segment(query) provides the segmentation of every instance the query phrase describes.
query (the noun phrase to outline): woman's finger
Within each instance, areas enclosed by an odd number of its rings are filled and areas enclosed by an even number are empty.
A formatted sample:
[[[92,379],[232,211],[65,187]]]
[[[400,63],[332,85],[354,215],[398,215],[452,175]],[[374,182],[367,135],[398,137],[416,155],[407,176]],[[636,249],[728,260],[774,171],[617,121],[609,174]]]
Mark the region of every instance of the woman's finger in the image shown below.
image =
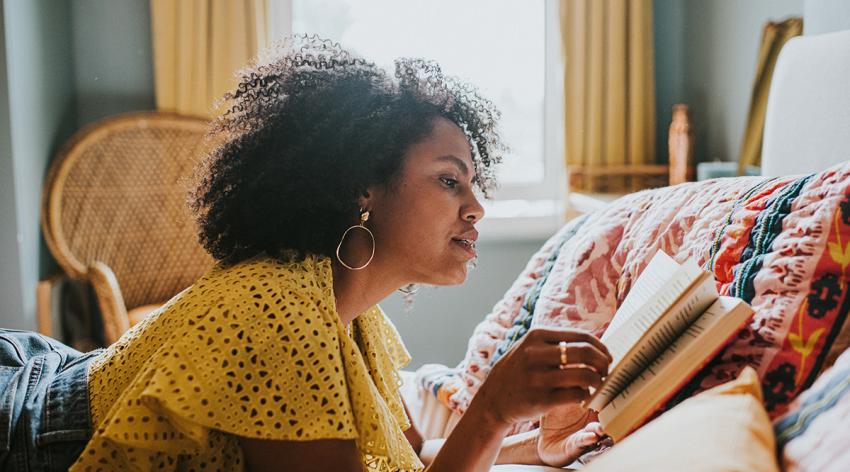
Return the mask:
[[[609,363],[613,359],[606,346],[595,336],[587,331],[568,328],[534,328],[526,335],[533,338],[541,340],[548,344],[557,345],[563,341],[570,343],[577,343],[582,342],[590,344],[594,346],[609,359]]]
[[[602,435],[598,435],[593,432],[583,430],[573,434],[573,435],[568,438],[567,442],[571,444],[567,445],[576,448],[582,448],[594,445],[602,438]]]
[[[605,435],[605,433],[600,423],[595,421],[585,424],[584,430],[595,434],[601,437]]]
[[[549,404],[553,406],[571,403],[579,403],[588,399],[590,395],[587,389],[575,387],[569,388],[560,388],[552,391],[549,396]]]
[[[602,383],[602,376],[595,370],[587,366],[578,365],[576,366],[570,366],[562,370],[552,372],[547,374],[550,384],[552,388],[567,388],[574,387],[585,388],[589,387],[598,388]]]
[[[567,360],[566,365],[584,364],[592,367],[603,376],[607,375],[610,362],[608,358],[594,345],[582,342],[576,343],[569,343],[565,345],[565,352]],[[529,347],[529,360],[535,368],[539,368],[545,370],[556,370],[561,368],[561,349],[559,345],[547,344]]]

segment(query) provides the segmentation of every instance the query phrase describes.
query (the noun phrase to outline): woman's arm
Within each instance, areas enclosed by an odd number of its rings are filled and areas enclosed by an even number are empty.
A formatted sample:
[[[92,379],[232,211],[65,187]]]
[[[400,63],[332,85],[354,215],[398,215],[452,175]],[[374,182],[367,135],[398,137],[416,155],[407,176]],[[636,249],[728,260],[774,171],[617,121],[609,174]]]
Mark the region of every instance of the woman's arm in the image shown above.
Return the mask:
[[[502,442],[495,463],[500,464],[520,464],[543,465],[539,458],[537,443],[540,431],[536,429],[528,432],[506,437]],[[405,398],[402,394],[401,400],[411,425],[404,433],[408,441],[426,466],[432,463],[445,442],[445,438],[425,439],[417,428]]]
[[[506,437],[502,442],[494,464],[513,464],[544,465],[542,461],[539,459],[537,445],[539,437],[539,430],[535,430]],[[420,458],[425,465],[432,463],[437,454],[445,442],[444,438],[432,439],[423,441]]]
[[[510,429],[511,425],[486,408],[486,402],[477,400],[481,397],[476,396],[465,413],[441,447],[433,461],[426,470],[430,472],[455,471],[464,471],[469,472],[489,470],[499,452],[503,440]]]
[[[495,365],[473,398],[467,410],[445,442],[428,468],[428,472],[461,471],[487,471],[495,461],[507,433],[513,424],[536,418],[559,405],[579,403],[590,395],[587,388],[599,386],[607,372],[611,357],[604,345],[588,332],[570,329],[533,329]],[[521,439],[513,452],[528,451],[528,443]]]
[[[253,472],[289,471],[302,472],[325,471],[362,472],[361,457],[353,440],[322,440],[298,442],[250,439],[239,437],[240,443],[246,463],[246,470]],[[441,456],[447,470],[488,470],[493,461],[494,451],[497,455],[495,463],[543,464],[537,459],[537,430],[501,439],[507,431],[496,428],[478,431],[477,426],[486,426],[487,422],[465,421],[461,420],[456,429],[472,429],[459,437],[468,436],[469,441],[453,441],[448,447],[461,447],[461,450],[444,452]],[[443,448],[446,439],[425,440],[421,455],[424,464],[429,465]],[[415,432],[415,437],[421,438],[413,426],[408,432]],[[476,416],[474,410],[469,418]],[[491,440],[496,447],[492,450]]]
[[[425,444],[426,443],[421,433],[416,426],[412,415],[411,414],[404,396],[400,394],[401,401],[410,424],[410,428],[404,431],[404,435],[411,446],[416,453],[421,456],[422,451]]]
[[[324,472],[329,470],[344,472],[363,472],[362,460],[354,440],[340,440],[334,439],[307,441],[286,441],[251,439],[239,437],[240,444],[246,464],[246,470],[252,472],[276,472],[281,471],[304,472]]]

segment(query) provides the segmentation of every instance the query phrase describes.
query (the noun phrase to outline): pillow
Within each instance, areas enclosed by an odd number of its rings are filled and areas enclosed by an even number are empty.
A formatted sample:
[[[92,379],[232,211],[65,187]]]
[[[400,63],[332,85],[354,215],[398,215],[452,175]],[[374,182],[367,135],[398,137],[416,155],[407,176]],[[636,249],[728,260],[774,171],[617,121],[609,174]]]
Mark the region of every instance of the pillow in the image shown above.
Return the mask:
[[[771,472],[779,470],[775,457],[774,440],[770,421],[763,406],[759,379],[755,371],[748,366],[737,379],[704,392],[683,402],[654,420],[591,462],[583,471],[589,472],[606,471],[670,471],[711,472],[734,471]]]
[[[801,394],[791,405],[789,411],[774,423],[778,454],[784,470],[790,472],[819,471],[850,471],[850,394],[850,351],[845,351],[838,359],[833,367],[820,376],[813,386]]]
[[[733,379],[748,365],[754,367],[761,380],[766,408],[772,418],[783,413],[792,399],[810,384],[850,342],[850,323],[846,323],[850,300],[845,289],[850,256],[850,161],[817,174],[779,178],[741,177],[694,182],[631,194],[582,219],[571,221],[542,247],[493,311],[474,329],[464,360],[455,368],[429,366],[422,370],[418,385],[461,414],[495,362],[533,326],[561,326],[583,328],[601,336],[631,286],[657,250],[664,250],[680,263],[691,257],[714,274],[719,293],[741,298],[751,304],[756,314],[738,336],[666,405],[666,409],[699,392]],[[527,429],[532,425],[517,425],[516,431]]]

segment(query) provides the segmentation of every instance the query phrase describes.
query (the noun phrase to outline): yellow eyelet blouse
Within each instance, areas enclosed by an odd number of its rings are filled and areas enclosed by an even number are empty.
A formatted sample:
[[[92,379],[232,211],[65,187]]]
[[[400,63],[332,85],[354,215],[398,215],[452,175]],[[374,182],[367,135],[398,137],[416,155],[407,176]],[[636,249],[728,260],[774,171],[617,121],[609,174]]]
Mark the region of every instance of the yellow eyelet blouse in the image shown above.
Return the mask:
[[[237,436],[275,440],[355,439],[367,471],[417,471],[424,468],[402,433],[410,426],[400,398],[398,370],[409,362],[409,356],[394,327],[377,305],[355,319],[350,337],[335,312],[330,259],[310,256],[302,262],[283,263],[269,258],[256,258],[225,269],[218,266],[128,332],[93,362],[89,371],[90,406],[95,433],[70,471],[121,470],[245,470]]]

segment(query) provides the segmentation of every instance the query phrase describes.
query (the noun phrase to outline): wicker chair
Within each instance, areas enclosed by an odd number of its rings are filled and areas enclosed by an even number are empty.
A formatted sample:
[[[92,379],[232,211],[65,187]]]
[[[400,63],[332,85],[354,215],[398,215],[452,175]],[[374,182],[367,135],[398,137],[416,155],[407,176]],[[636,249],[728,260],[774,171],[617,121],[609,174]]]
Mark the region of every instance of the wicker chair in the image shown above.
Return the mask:
[[[41,223],[48,248],[68,277],[91,282],[101,312],[106,343],[113,343],[131,326],[200,277],[212,264],[212,260],[198,244],[195,229],[185,205],[185,178],[190,175],[201,154],[207,122],[201,119],[155,112],[139,112],[106,119],[82,129],[61,149],[51,165],[43,193]]]

